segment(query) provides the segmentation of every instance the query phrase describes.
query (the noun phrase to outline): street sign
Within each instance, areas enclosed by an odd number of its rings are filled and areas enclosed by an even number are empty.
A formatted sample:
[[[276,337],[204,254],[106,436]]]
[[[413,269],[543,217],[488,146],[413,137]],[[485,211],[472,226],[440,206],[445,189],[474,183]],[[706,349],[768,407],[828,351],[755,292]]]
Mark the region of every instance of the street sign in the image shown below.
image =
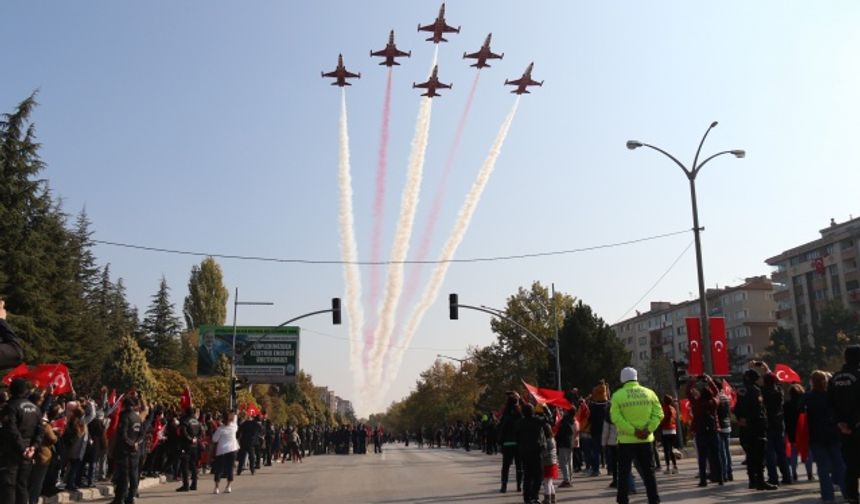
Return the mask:
[[[300,331],[299,327],[289,326],[285,327],[239,326],[236,330],[236,338],[235,342],[236,358],[235,373],[238,378],[242,378],[251,383],[294,383],[299,369],[299,351]],[[213,375],[222,354],[229,359],[232,354],[233,326],[200,326],[200,344],[198,352],[198,375]]]

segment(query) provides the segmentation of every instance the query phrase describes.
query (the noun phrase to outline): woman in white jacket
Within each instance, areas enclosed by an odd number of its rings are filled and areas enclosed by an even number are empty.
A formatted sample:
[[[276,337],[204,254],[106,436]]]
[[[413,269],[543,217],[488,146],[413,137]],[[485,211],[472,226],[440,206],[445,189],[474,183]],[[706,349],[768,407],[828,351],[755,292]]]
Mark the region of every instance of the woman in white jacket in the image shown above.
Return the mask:
[[[214,493],[219,495],[220,491],[219,486],[221,477],[226,476],[227,480],[226,493],[232,493],[233,471],[239,446],[237,435],[238,426],[236,420],[236,416],[235,412],[231,411],[225,415],[225,423],[218,427],[218,428],[212,436],[211,442],[215,446],[214,451],[216,458],[213,467],[213,473],[215,486]]]

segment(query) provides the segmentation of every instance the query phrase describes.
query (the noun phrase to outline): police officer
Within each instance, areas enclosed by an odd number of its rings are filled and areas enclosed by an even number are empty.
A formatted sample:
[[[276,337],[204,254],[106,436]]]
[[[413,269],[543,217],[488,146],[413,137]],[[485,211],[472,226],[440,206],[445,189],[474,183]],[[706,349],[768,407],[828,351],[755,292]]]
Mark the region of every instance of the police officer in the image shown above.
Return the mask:
[[[196,491],[198,478],[197,466],[197,462],[199,458],[199,442],[202,435],[202,427],[197,417],[199,413],[196,408],[190,407],[186,409],[185,414],[180,420],[179,448],[180,468],[183,483],[181,487],[177,488],[176,492]],[[191,482],[189,487],[189,472]]]
[[[237,475],[241,475],[242,471],[244,470],[245,460],[248,459],[250,472],[253,476],[256,470],[256,452],[255,450],[256,440],[259,434],[258,429],[259,424],[249,417],[239,425],[237,434],[240,447],[238,455],[238,460]]]
[[[29,504],[29,494],[28,489],[30,474],[33,467],[33,457],[40,446],[43,433],[40,423],[42,415],[38,407],[27,399],[29,392],[27,382],[19,378],[12,381],[10,385],[11,399],[5,404],[0,412],[0,502],[12,504]]]
[[[837,373],[831,378],[827,391],[830,404],[834,411],[837,423],[842,439],[842,453],[846,468],[845,473],[845,498],[849,504],[860,504],[860,497],[858,497],[858,478],[860,478],[860,345],[851,345],[844,352],[845,363],[841,371]]]
[[[765,490],[774,490],[778,487],[764,480],[764,459],[767,440],[767,415],[762,392],[757,383],[760,377],[758,372],[754,369],[749,369],[743,374],[744,387],[739,390],[737,402],[734,411],[740,430],[739,437],[743,448],[746,454],[746,464],[750,489]]]
[[[114,474],[115,491],[113,504],[133,504],[138,489],[139,477],[139,450],[143,436],[142,422],[139,413],[139,403],[137,397],[126,397],[122,404],[122,411],[115,437],[114,456],[115,465]]]

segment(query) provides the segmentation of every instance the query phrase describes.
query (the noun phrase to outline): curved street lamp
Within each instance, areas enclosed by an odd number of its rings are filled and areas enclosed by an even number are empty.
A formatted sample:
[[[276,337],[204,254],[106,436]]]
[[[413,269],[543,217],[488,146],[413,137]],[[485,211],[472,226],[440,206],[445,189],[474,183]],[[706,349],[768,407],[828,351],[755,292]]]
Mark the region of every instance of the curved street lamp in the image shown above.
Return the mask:
[[[697,205],[695,182],[696,177],[704,165],[713,159],[720,156],[730,154],[740,159],[746,157],[746,152],[740,149],[726,150],[718,152],[706,158],[700,163],[699,158],[703,144],[710,131],[719,124],[714,120],[706,130],[698,146],[691,169],[689,169],[675,157],[659,147],[636,140],[629,140],[625,143],[628,149],[633,150],[642,147],[646,147],[661,153],[676,163],[686,175],[689,181],[692,207],[693,223],[698,278],[700,318],[703,352],[704,369],[710,375],[713,371],[711,359],[710,334],[708,323],[708,313],[704,279],[700,233],[701,229],[699,223]]]

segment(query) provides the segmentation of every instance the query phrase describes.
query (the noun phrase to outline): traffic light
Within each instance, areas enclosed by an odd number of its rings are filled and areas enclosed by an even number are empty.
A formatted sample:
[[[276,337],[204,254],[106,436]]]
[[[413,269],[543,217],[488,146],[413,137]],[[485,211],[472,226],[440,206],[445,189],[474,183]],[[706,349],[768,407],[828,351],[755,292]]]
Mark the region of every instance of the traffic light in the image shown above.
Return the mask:
[[[455,293],[451,293],[449,296],[449,320],[458,320],[458,295]]]
[[[682,382],[686,380],[687,376],[687,370],[688,366],[687,362],[681,361],[676,361],[672,360],[673,369],[673,373],[676,385],[680,388]]]
[[[332,298],[331,304],[332,308],[332,321],[334,325],[341,325],[341,298]]]

